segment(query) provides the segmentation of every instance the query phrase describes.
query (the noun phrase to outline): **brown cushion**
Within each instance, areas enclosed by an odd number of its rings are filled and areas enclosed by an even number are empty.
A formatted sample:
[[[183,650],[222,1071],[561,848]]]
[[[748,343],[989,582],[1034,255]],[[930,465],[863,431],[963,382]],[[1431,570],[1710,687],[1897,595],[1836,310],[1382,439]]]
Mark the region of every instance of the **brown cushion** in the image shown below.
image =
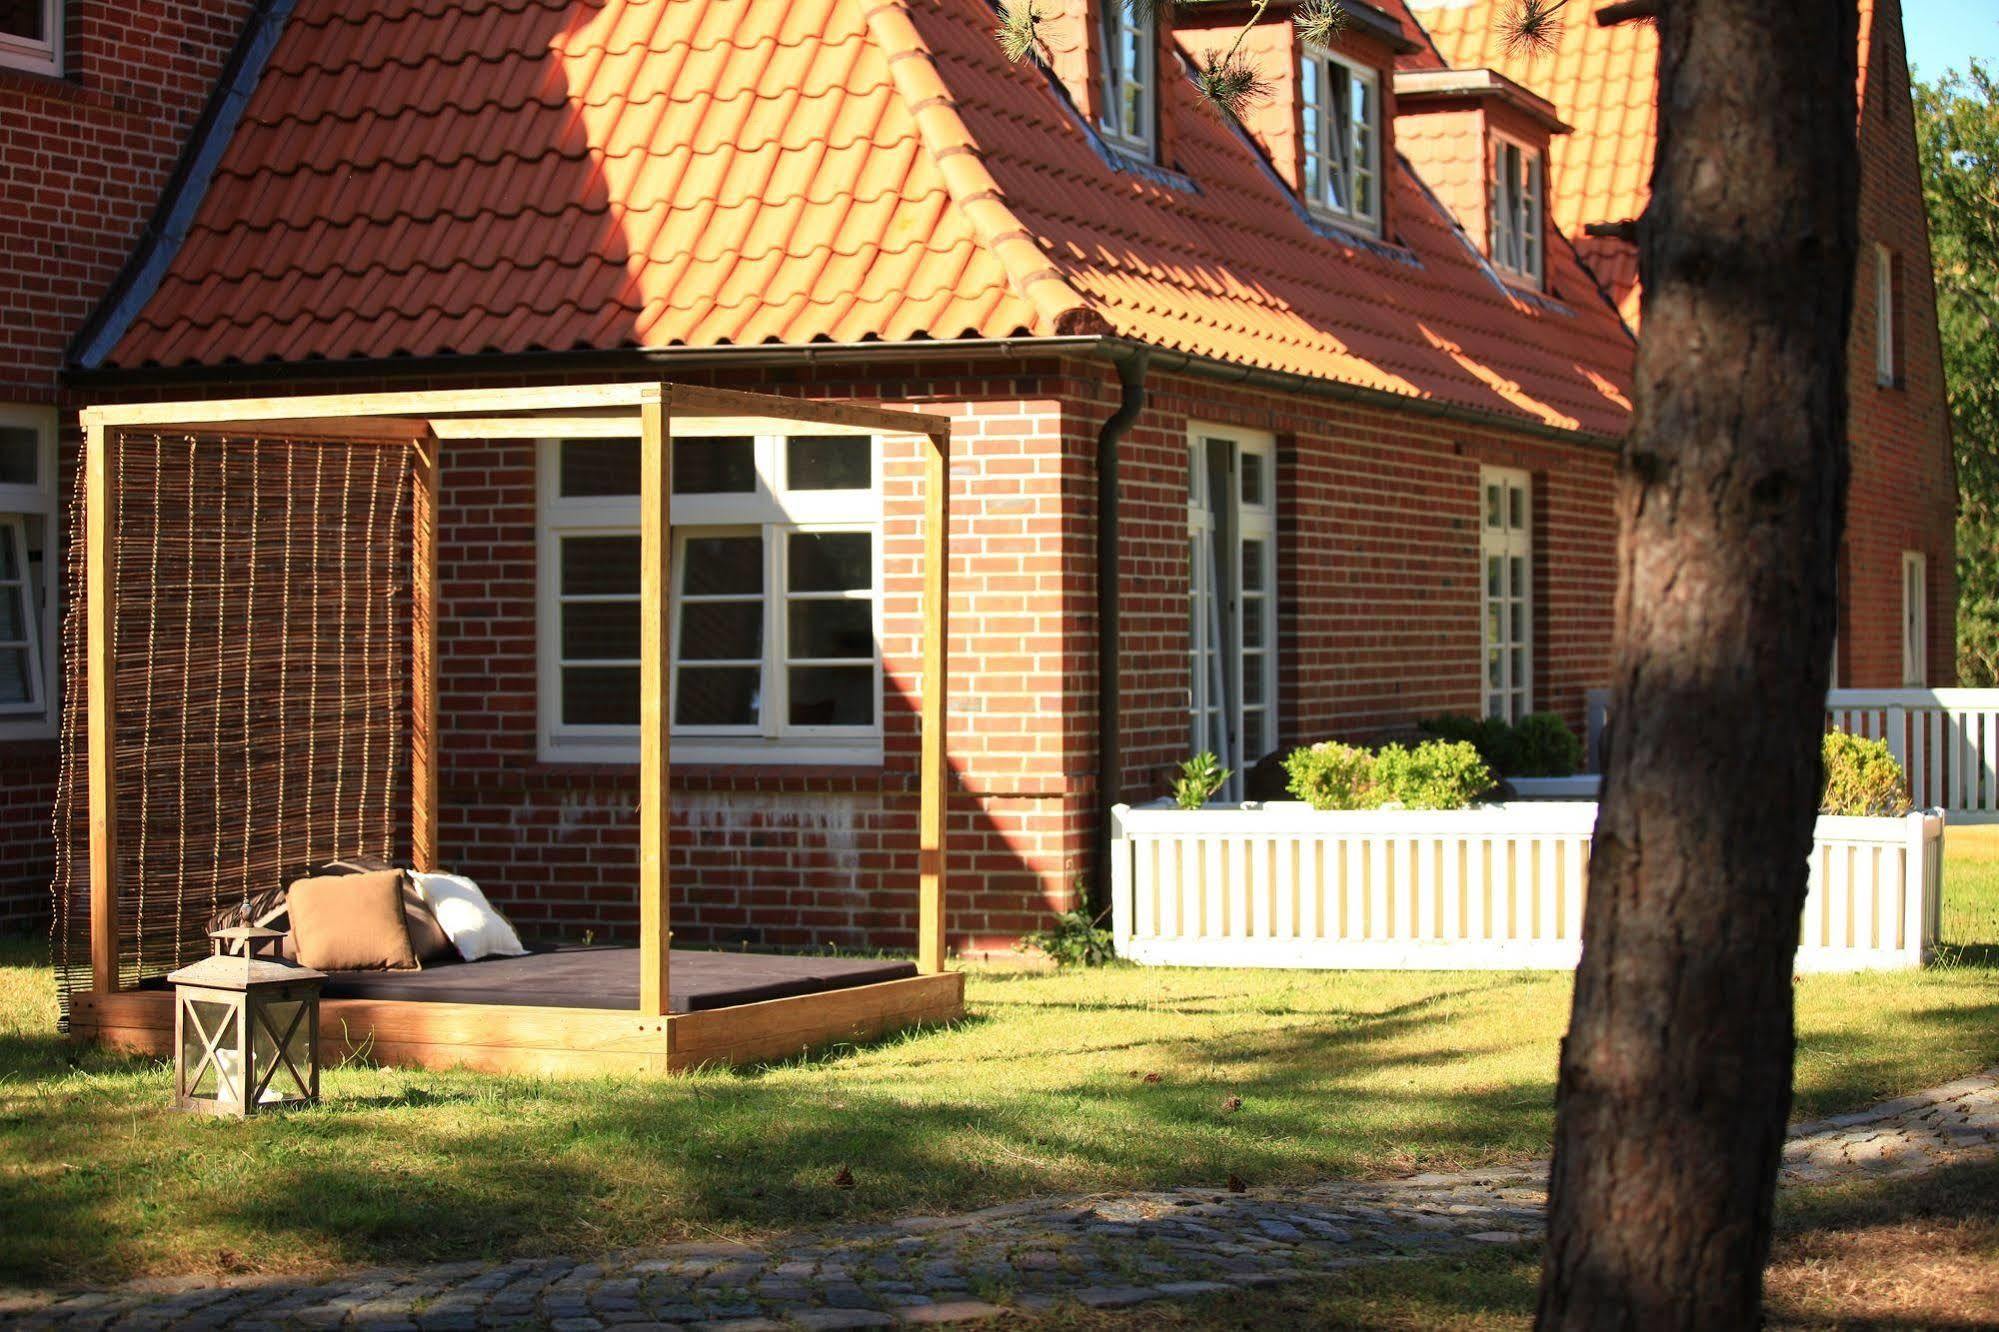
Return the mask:
[[[377,970],[413,970],[421,967],[412,942],[403,900],[404,877],[399,870],[303,879],[292,884],[287,895],[291,928],[297,943],[299,963],[321,971]]]
[[[402,886],[402,896],[407,926],[413,950],[419,961],[426,964],[445,959],[457,960],[458,953],[429,906],[421,898],[412,882],[405,875]]]

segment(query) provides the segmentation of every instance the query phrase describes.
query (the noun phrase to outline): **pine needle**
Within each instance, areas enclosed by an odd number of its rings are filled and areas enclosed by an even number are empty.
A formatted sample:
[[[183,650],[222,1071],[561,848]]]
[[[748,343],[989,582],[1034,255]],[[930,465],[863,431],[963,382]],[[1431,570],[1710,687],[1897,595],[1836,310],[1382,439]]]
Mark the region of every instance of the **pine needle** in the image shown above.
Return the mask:
[[[1568,0],[1515,0],[1515,5],[1502,23],[1502,37],[1506,50],[1513,55],[1535,58],[1554,51],[1562,36],[1563,22],[1559,14]]]
[[[1039,32],[1039,24],[1048,16],[1040,10],[1035,0],[1006,0],[1001,9],[1000,22],[996,35],[1003,53],[1010,62],[1018,62],[1025,59],[1046,60],[1046,46]]]
[[[1245,111],[1268,98],[1272,91],[1271,83],[1252,61],[1238,53],[1223,54],[1210,51],[1194,73],[1194,82],[1204,97],[1232,117],[1239,120]]]
[[[1349,16],[1339,0],[1309,0],[1299,6],[1293,23],[1304,42],[1320,46],[1330,45],[1349,25]]]

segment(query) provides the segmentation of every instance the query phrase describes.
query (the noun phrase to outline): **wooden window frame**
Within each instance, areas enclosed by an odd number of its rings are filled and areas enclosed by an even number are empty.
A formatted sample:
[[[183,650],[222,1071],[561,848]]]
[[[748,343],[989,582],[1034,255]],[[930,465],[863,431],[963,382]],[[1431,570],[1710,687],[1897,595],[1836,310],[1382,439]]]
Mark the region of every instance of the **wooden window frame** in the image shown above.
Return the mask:
[[[1903,551],[1900,562],[1901,578],[1900,606],[1901,612],[1902,682],[1904,687],[1923,688],[1928,687],[1928,637],[1929,633],[1928,560],[1924,553],[1917,551]]]
[[[1380,73],[1371,67],[1319,46],[1305,44],[1299,49],[1300,196],[1314,217],[1379,235],[1383,210],[1381,170],[1383,122]],[[1361,179],[1366,181],[1370,204],[1365,211],[1336,205],[1328,200],[1326,186],[1335,171],[1345,178],[1346,198],[1355,199]],[[1373,123],[1362,125],[1351,119],[1351,91],[1356,82],[1366,88]],[[1346,77],[1346,97],[1335,99],[1333,93],[1335,67]],[[1318,101],[1307,100],[1305,89],[1314,84],[1318,90]],[[1326,150],[1336,147],[1342,149],[1336,158]],[[1308,82],[1306,68],[1316,71]],[[1364,131],[1365,143],[1354,142]]]
[[[64,72],[64,32],[66,0],[40,0],[46,39],[38,40],[0,33],[0,67],[60,77]]]
[[[1887,245],[1877,242],[1874,246],[1875,316],[1875,366],[1877,387],[1896,388],[1901,383],[1898,295],[1899,262],[1896,253]]]
[[[1534,491],[1532,474],[1519,468],[1483,467],[1478,494],[1480,620],[1477,670],[1479,715],[1516,722],[1534,710],[1535,653],[1534,558]],[[1495,640],[1492,631],[1494,600],[1489,562],[1501,560],[1502,584],[1500,593],[1501,635]],[[1524,562],[1518,595],[1509,591],[1505,580],[1515,558]],[[1490,497],[1494,486],[1500,491],[1500,524],[1494,527]],[[1516,522],[1511,513],[1511,495],[1517,490],[1521,496],[1521,512]],[[1493,651],[1499,654],[1500,677],[1494,680],[1490,671]],[[1509,616],[1517,601],[1521,631],[1515,633]],[[1516,673],[1512,656],[1517,649],[1521,655],[1521,669]],[[1500,709],[1493,707],[1496,698],[1504,701]]]
[[[29,615],[33,636],[30,649],[31,673],[39,680],[35,705],[17,705],[0,712],[0,741],[54,740],[59,733],[62,690],[59,643],[62,533],[57,483],[56,414],[52,409],[0,404],[0,424],[34,431],[38,441],[35,481],[28,484],[0,484],[0,540],[11,530],[18,531]],[[26,567],[26,530],[29,519],[43,523],[40,605],[34,605],[35,584]]]
[[[1540,290],[1545,283],[1547,222],[1547,162],[1543,151],[1515,137],[1496,130],[1490,133],[1491,146],[1488,156],[1488,257],[1495,270],[1509,280]],[[1521,170],[1517,182],[1506,168],[1508,152],[1516,154]]]
[[[1189,426],[1188,471],[1188,538],[1190,562],[1188,671],[1189,739],[1194,751],[1211,750],[1219,754],[1212,732],[1212,718],[1222,713],[1238,744],[1247,733],[1250,714],[1261,712],[1269,746],[1277,746],[1281,732],[1278,548],[1279,543],[1276,440],[1266,433],[1195,422]],[[1232,446],[1234,462],[1228,470],[1226,588],[1210,587],[1216,562],[1213,543],[1217,535],[1206,454],[1210,441]],[[1264,587],[1253,594],[1244,585],[1243,544],[1250,539],[1265,543]],[[1240,799],[1245,771],[1264,755],[1230,752],[1223,760],[1233,773],[1220,794],[1223,799]],[[1244,457],[1261,459],[1262,492],[1256,502],[1243,498]],[[1258,605],[1264,645],[1248,649],[1243,631],[1252,594]],[[1261,704],[1249,705],[1245,686],[1252,658],[1256,658],[1264,693]],[[1222,700],[1215,702],[1206,665],[1211,652],[1219,655],[1223,664]],[[1194,612],[1204,594],[1218,612],[1220,624],[1206,628]],[[1219,643],[1208,637],[1219,631]]]
[[[1098,77],[1103,98],[1097,128],[1105,140],[1119,149],[1152,162],[1157,150],[1159,73],[1157,17],[1152,11],[1135,6],[1130,0],[1098,0],[1099,10],[1096,38],[1099,44]],[[1135,38],[1137,69],[1121,69],[1118,53],[1127,34]],[[1126,88],[1134,83],[1138,90],[1135,125],[1125,123]]]
[[[757,480],[754,492],[672,496],[673,592],[667,609],[669,642],[668,715],[671,720],[681,666],[680,611],[686,539],[706,534],[758,534],[763,542],[763,680],[759,723],[754,727],[686,725],[669,720],[676,758],[685,763],[878,766],[884,761],[885,670],[882,651],[886,564],[882,517],[883,457],[879,438],[869,436],[873,460],[868,490],[793,491],[783,482],[789,438],[816,433],[803,427],[789,435],[753,434]],[[788,723],[789,616],[787,535],[802,532],[867,532],[872,536],[871,599],[874,638],[874,721],[870,727],[799,726]],[[575,664],[562,656],[560,575],[564,541],[575,537],[639,535],[638,496],[563,497],[560,492],[561,439],[548,439],[537,444],[537,637],[538,759],[550,763],[633,763],[639,758],[639,725],[569,725],[562,720],[562,670]]]

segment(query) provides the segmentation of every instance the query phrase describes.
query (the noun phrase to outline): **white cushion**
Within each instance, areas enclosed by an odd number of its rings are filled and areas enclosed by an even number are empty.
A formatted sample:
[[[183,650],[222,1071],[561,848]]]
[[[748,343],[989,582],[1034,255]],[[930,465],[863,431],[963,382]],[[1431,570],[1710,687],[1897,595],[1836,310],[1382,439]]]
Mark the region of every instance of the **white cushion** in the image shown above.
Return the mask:
[[[463,960],[470,962],[489,956],[518,956],[527,954],[511,924],[495,909],[476,883],[460,875],[411,871],[411,876],[418,892]]]

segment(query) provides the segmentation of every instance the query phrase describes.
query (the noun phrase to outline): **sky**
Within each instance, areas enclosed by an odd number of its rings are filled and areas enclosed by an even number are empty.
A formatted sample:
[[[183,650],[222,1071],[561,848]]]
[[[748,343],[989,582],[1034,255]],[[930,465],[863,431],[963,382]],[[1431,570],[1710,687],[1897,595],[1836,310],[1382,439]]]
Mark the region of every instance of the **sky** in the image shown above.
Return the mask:
[[[1999,74],[1999,0],[1903,0],[1904,28],[1909,60],[1917,78],[1931,81],[1949,69],[1963,70],[1967,57],[1976,56],[1992,71]]]

